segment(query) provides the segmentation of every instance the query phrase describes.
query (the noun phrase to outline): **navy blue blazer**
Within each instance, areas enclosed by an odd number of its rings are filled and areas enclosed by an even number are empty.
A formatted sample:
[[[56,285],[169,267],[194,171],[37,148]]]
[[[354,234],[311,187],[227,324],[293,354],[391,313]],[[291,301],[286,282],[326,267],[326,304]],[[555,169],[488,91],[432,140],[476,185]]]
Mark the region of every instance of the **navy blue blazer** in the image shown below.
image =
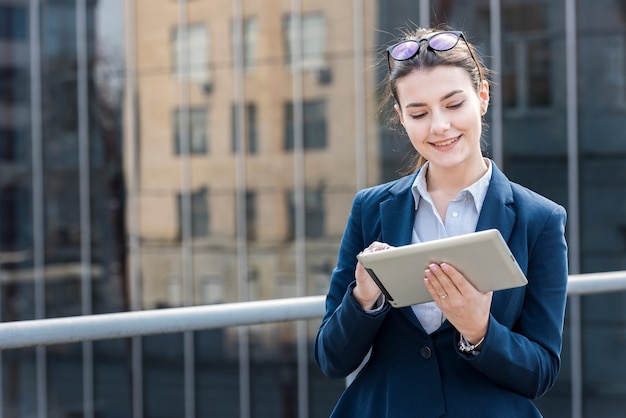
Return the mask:
[[[375,315],[365,313],[352,295],[357,254],[375,240],[398,246],[410,244],[415,211],[411,188],[415,175],[357,192],[341,244],[337,265],[332,274],[324,316],[315,341],[315,357],[322,371],[330,378],[344,378],[357,369],[371,348],[371,357],[350,386],[344,391],[331,416],[343,418],[461,417],[474,418],[542,417],[532,400],[544,395],[554,384],[559,370],[568,273],[565,234],[566,213],[563,207],[509,180],[494,164],[493,174],[478,221],[477,230],[498,228],[528,279],[528,284],[524,287],[494,292],[488,329],[481,351],[476,357],[458,351],[459,334],[448,321],[432,334],[426,333],[410,307],[396,309],[387,304]]]

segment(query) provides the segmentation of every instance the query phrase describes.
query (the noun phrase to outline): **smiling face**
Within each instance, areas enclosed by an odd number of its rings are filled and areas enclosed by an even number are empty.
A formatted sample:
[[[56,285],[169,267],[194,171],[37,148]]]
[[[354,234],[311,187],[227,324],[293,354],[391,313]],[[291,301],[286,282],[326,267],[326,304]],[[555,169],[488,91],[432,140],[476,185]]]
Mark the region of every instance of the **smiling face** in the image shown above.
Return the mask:
[[[398,101],[395,108],[412,144],[420,155],[429,161],[431,169],[459,169],[471,171],[479,166],[484,167],[480,144],[482,128],[482,116],[486,111],[489,101],[488,82],[482,81],[479,93],[474,87],[467,72],[462,68],[451,66],[439,66],[432,68],[415,70],[397,80],[396,88]]]

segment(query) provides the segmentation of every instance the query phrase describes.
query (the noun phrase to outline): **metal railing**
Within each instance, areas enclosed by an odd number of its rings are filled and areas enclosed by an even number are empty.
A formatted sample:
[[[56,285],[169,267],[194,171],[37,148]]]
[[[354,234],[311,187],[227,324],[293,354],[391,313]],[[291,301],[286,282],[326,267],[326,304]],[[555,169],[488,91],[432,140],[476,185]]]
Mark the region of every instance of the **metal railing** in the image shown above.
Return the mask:
[[[325,304],[325,296],[302,297],[177,308],[149,310],[35,320],[20,321],[0,323],[0,349],[5,349],[118,338],[181,332],[276,322],[292,321],[319,318],[324,314]],[[621,291],[626,291],[626,271],[569,275],[568,295],[572,296]]]

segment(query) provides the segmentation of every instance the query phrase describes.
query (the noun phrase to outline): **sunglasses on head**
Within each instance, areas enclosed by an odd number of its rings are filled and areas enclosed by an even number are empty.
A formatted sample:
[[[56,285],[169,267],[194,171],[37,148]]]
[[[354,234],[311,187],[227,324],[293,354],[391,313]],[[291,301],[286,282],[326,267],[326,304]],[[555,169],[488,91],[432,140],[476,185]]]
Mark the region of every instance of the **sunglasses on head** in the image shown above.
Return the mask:
[[[447,51],[455,47],[458,43],[461,37],[467,46],[471,56],[477,67],[479,74],[482,80],[482,72],[477,60],[464,35],[461,31],[444,31],[434,33],[418,39],[411,39],[402,41],[391,46],[387,50],[388,65],[390,72],[392,67],[391,63],[392,59],[396,61],[403,61],[408,60],[416,56],[419,52],[419,48],[422,41],[426,41],[429,48],[435,51]]]

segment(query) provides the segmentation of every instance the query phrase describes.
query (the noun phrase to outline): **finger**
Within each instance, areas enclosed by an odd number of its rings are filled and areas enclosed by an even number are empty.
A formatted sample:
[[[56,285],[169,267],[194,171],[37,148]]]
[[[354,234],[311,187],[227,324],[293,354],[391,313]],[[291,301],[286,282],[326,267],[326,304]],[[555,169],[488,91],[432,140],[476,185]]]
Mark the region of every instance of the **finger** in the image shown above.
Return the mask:
[[[438,282],[441,287],[439,289],[436,285],[435,287],[437,291],[441,290],[440,294],[449,294],[458,291],[458,290],[455,284],[446,272],[442,269],[440,265],[435,263],[431,263],[428,267],[432,274],[437,278]]]
[[[430,269],[426,269],[425,274],[424,283],[434,300],[440,300],[442,301],[448,298],[449,296],[444,287],[442,286],[437,277]]]
[[[363,266],[360,261],[357,261],[357,263],[355,271],[355,278],[357,278],[357,279],[366,277],[367,276],[364,276],[368,274]]]
[[[392,248],[387,244],[382,242],[374,241],[368,247],[363,250],[364,253],[378,251],[387,249]]]

